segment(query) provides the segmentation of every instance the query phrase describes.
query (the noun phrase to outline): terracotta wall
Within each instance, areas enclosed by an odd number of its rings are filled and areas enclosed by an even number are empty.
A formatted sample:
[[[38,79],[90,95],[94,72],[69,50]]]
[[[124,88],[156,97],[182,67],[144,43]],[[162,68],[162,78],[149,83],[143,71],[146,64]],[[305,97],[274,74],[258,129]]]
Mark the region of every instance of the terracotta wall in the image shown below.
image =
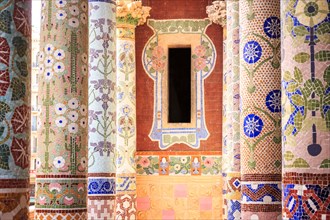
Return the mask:
[[[222,28],[218,25],[213,24],[208,27],[206,32],[216,47],[217,55],[216,65],[211,75],[204,81],[205,97],[205,113],[206,125],[210,135],[207,140],[201,141],[200,146],[196,151],[221,151],[222,117],[222,50]],[[154,82],[148,76],[143,68],[141,59],[142,51],[148,40],[154,34],[146,24],[136,28],[136,51],[137,83],[136,87],[137,103],[137,151],[155,151],[160,150],[156,141],[151,141],[148,136],[152,127],[153,117],[154,93]],[[197,19],[207,18],[206,7],[210,2],[207,0],[143,0],[143,5],[152,7],[150,19],[180,19],[184,18]],[[193,151],[195,150],[184,144],[176,144],[169,148],[170,151]]]

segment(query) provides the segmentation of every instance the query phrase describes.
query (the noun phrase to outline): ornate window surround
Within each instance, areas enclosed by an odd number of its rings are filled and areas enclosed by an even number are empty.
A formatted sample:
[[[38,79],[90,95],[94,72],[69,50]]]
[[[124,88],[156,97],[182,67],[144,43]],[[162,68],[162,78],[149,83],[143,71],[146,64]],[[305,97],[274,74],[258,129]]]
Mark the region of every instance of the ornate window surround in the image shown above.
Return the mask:
[[[143,50],[142,59],[143,67],[150,78],[154,80],[154,109],[153,124],[149,136],[152,141],[159,141],[159,146],[161,150],[165,150],[175,144],[183,143],[194,149],[200,148],[200,140],[205,140],[210,136],[206,126],[204,106],[204,81],[212,72],[214,68],[216,60],[216,50],[213,43],[205,32],[207,28],[211,23],[209,19],[188,19],[160,20],[148,19],[148,26],[154,31],[154,35],[150,38]],[[179,47],[187,47],[188,45],[192,50],[192,84],[191,123],[168,123],[168,48]]]

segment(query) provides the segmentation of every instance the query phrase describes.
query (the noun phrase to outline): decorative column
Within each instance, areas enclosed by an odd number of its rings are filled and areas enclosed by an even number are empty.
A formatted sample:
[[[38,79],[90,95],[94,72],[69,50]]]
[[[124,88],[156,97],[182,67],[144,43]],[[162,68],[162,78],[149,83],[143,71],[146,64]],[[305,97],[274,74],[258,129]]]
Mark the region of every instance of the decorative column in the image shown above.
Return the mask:
[[[0,219],[28,219],[29,199],[29,194],[30,134],[30,103],[31,55],[31,19],[30,15],[31,11],[31,1],[17,0],[11,1],[1,1],[0,4]]]
[[[89,0],[89,80],[89,103],[88,107],[89,111],[89,145],[88,192],[88,219],[114,219],[115,197],[115,176],[116,170],[115,157],[116,135],[116,94],[115,90],[116,84],[116,48],[115,44],[116,38],[116,2],[113,0],[102,1],[96,0]]]
[[[41,106],[40,121],[38,131],[38,153],[36,183],[36,208],[35,219],[87,219],[87,132],[88,62],[88,0],[55,1],[49,0],[42,2],[42,13],[40,47],[40,79],[39,94]]]
[[[283,164],[283,181],[282,219],[330,219],[330,103],[330,25],[329,0],[315,0],[305,1],[300,0],[296,1],[282,1],[281,17],[283,26],[282,33],[282,102],[283,116],[282,120]]]
[[[281,104],[281,97],[280,80],[281,76],[280,61],[280,1],[276,0],[261,1],[243,0],[239,2],[239,15],[240,36],[241,41],[240,45],[240,94],[241,98],[240,125],[241,136],[240,141],[241,163],[241,188],[242,192],[241,211],[241,219],[281,219]]]
[[[240,219],[240,200],[241,196],[240,187],[240,154],[239,99],[239,21],[238,10],[239,6],[238,1],[232,1],[213,1],[211,6],[207,6],[207,13],[209,17],[214,23],[219,24],[223,27],[224,50],[223,57],[223,127],[222,170],[224,182],[223,193],[224,191],[223,211],[223,219]]]
[[[117,112],[116,116],[117,130],[116,159],[117,168],[116,173],[116,219],[136,219],[136,166],[135,162],[136,142],[136,96],[135,92],[136,80],[135,45],[135,26],[144,24],[149,15],[150,7],[142,7],[141,1],[118,1],[117,7],[116,58],[117,66]]]
[[[239,48],[239,4],[238,0],[227,1],[227,29],[226,52],[226,63],[227,69],[225,79],[226,89],[223,94],[224,98],[224,104],[227,108],[225,110],[227,117],[227,125],[223,130],[223,168],[222,168],[226,190],[226,194],[224,196],[227,209],[227,215],[224,219],[240,219],[240,215],[241,207],[240,203],[241,197],[240,170],[240,104],[239,81],[240,71]]]

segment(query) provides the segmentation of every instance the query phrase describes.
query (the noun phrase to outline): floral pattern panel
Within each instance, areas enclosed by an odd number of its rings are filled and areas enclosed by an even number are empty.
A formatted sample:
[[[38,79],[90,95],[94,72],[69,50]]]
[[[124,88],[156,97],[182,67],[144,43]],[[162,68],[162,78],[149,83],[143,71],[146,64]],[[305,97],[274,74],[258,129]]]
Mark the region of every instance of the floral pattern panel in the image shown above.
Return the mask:
[[[312,0],[308,1],[296,0],[287,2],[282,5],[282,19],[283,27],[282,34],[283,53],[282,64],[282,99],[283,119],[282,124],[283,160],[283,200],[282,215],[283,219],[326,219],[330,218],[329,202],[330,198],[329,190],[330,182],[330,88],[330,23],[329,0]]]
[[[159,148],[164,150],[177,143],[182,143],[186,144],[190,147],[195,149],[199,148],[200,140],[205,140],[210,136],[205,122],[204,101],[204,81],[212,72],[215,65],[216,55],[215,46],[205,33],[207,28],[210,23],[209,19],[199,20],[187,20],[149,20],[148,25],[154,31],[154,35],[150,38],[143,51],[142,58],[143,67],[148,75],[154,82],[154,88],[155,94],[153,124],[149,136],[151,140],[159,142]],[[167,63],[168,49],[169,45],[187,45],[191,45],[192,53],[191,61],[192,63],[192,77],[193,81],[192,85],[194,90],[192,101],[192,122],[188,125],[179,126],[174,124],[168,123],[167,116],[167,108],[165,105],[168,90],[166,86],[167,76]],[[189,35],[189,38],[184,36]]]
[[[116,93],[115,89],[116,85],[116,44],[116,2],[111,0],[102,2],[89,0],[89,68],[88,89],[89,93],[88,100],[89,135],[88,152],[88,219],[97,219],[103,217],[106,219],[114,219],[115,190],[115,176],[116,168],[115,159],[116,137]],[[97,204],[105,204],[101,207]]]
[[[0,1],[0,178],[0,219],[24,219],[28,218],[29,181],[30,147],[30,90],[31,68],[30,64],[31,28],[31,1],[25,0],[14,0],[10,1]]]
[[[281,163],[282,159],[281,152],[281,97],[280,80],[281,76],[280,61],[280,50],[281,46],[280,37],[281,32],[280,27],[280,1],[275,0],[265,1],[244,0],[239,1],[240,41],[240,96],[241,100],[240,123],[241,181],[242,198],[249,198],[241,202],[241,219],[278,219],[281,215],[281,199],[280,195],[281,191],[280,187],[273,187],[273,185],[281,185]]]
[[[136,219],[136,165],[135,161],[136,143],[136,71],[135,48],[135,29],[137,25],[143,25],[149,15],[150,7],[142,6],[142,1],[129,1],[117,0],[116,17],[116,74],[117,72],[116,81],[116,142],[116,200],[115,219]]]
[[[192,152],[188,155],[187,153],[183,154],[171,152],[155,152],[139,151],[136,156],[137,170],[137,176],[159,176],[163,175],[180,176],[221,176],[222,156],[217,152]]]
[[[224,179],[224,188],[223,192],[224,204],[224,212],[223,219],[240,219],[240,184],[236,185],[232,183],[240,183],[240,93],[239,91],[240,87],[239,83],[240,77],[240,65],[239,48],[240,44],[239,31],[239,1],[226,1],[226,26],[227,32],[226,41],[224,41],[224,55],[226,60],[224,61],[223,94],[223,121],[222,138],[223,142],[222,153],[222,157],[223,161],[222,166],[222,171]]]
[[[87,157],[87,104],[88,91],[87,86],[88,68],[87,43],[88,35],[87,27],[88,1],[67,1],[58,0],[54,1],[42,1],[41,33],[39,59],[40,74],[39,93],[40,113],[38,127],[38,156],[36,182],[36,218],[41,218],[45,215],[55,216],[54,210],[60,210],[62,218],[72,215],[85,215],[87,210],[86,204],[87,194],[86,184],[78,185],[85,182],[88,164]],[[62,185],[62,190],[50,190],[46,187]],[[58,197],[53,197],[55,192]]]

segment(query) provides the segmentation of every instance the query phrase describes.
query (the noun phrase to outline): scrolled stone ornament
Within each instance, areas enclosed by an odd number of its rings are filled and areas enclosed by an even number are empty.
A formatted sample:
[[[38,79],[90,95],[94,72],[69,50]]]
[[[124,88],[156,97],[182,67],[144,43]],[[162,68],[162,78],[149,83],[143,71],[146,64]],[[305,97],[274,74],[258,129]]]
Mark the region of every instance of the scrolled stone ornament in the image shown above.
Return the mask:
[[[221,25],[223,28],[226,24],[226,4],[224,0],[217,0],[212,2],[212,5],[206,7],[206,13],[207,13],[209,18],[213,23]]]

